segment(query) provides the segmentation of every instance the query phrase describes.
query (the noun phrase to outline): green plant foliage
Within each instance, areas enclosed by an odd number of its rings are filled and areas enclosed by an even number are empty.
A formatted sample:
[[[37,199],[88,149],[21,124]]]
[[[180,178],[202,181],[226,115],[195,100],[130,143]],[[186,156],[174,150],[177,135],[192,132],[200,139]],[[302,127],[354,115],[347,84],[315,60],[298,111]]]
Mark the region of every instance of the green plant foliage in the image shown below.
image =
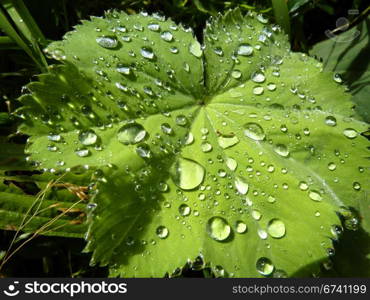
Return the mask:
[[[325,70],[337,72],[342,77],[344,82],[348,85],[353,96],[352,101],[356,103],[356,109],[366,122],[370,122],[370,105],[368,100],[368,96],[370,92],[370,69],[367,60],[368,54],[370,50],[370,40],[369,36],[370,18],[367,18],[357,26],[345,32],[338,35],[333,35],[332,38],[317,44],[311,49],[310,53],[319,57],[323,60]]]
[[[210,21],[205,29],[203,46],[193,35],[192,31],[156,15],[127,15],[117,12],[108,12],[104,18],[93,18],[66,35],[63,41],[52,43],[47,50],[50,56],[63,62],[28,87],[31,92],[20,99],[24,106],[17,113],[25,120],[19,131],[30,135],[27,152],[33,162],[41,169],[52,171],[94,170],[95,182],[90,206],[95,208],[89,223],[87,251],[93,251],[92,263],[111,266],[111,276],[160,277],[172,273],[186,263],[199,262],[199,257],[214,270],[216,276],[286,276],[316,273],[321,262],[333,254],[332,241],[342,232],[337,211],[351,215],[345,207],[364,200],[368,142],[360,134],[367,126],[356,117],[344,88],[334,80],[332,73],[323,72],[321,63],[303,54],[290,53],[288,40],[278,27],[269,25],[263,16],[251,14],[243,17],[238,9]]]

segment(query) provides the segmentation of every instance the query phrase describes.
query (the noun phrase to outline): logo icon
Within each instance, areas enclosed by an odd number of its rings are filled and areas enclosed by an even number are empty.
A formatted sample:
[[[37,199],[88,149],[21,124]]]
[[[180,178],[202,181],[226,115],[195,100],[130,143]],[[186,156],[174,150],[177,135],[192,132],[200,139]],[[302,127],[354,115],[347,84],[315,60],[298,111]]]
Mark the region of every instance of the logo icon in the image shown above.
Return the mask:
[[[5,290],[3,291],[5,295],[12,297],[18,295],[20,291],[16,289],[16,285],[20,282],[18,281],[14,281],[14,283],[9,285],[7,290]]]

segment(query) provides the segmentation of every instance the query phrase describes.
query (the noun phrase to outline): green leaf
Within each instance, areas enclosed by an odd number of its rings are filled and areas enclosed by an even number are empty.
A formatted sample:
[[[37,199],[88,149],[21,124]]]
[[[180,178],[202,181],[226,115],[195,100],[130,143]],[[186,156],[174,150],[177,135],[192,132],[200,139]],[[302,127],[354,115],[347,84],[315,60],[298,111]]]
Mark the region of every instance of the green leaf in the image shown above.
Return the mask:
[[[329,71],[333,71],[339,74],[343,79],[344,83],[348,85],[350,91],[353,96],[352,101],[356,103],[356,110],[366,122],[370,122],[370,108],[368,98],[370,91],[370,72],[368,54],[370,50],[369,30],[370,24],[370,18],[367,18],[357,26],[340,34],[328,33],[331,37],[329,39],[315,45],[310,52],[311,54],[319,57],[323,60],[325,70]]]
[[[322,64],[303,54],[291,53],[287,39],[277,26],[270,26],[263,17],[252,14],[243,17],[238,9],[210,21],[204,32],[204,47],[197,41],[191,31],[159,16],[131,15],[111,11],[105,18],[93,18],[79,26],[62,41],[51,44],[48,49],[49,55],[64,62],[28,86],[32,93],[21,97],[24,107],[17,113],[26,120],[19,130],[30,135],[27,151],[31,158],[39,167],[53,172],[57,170],[92,169],[95,173],[93,202],[96,206],[89,224],[87,251],[93,251],[92,262],[111,266],[111,276],[161,277],[200,257],[213,269],[217,276],[279,276],[316,273],[320,264],[332,251],[332,240],[337,234],[332,226],[340,223],[337,211],[364,199],[368,141],[359,134],[366,129],[366,124],[356,119],[348,94],[333,79],[333,74],[322,71]]]

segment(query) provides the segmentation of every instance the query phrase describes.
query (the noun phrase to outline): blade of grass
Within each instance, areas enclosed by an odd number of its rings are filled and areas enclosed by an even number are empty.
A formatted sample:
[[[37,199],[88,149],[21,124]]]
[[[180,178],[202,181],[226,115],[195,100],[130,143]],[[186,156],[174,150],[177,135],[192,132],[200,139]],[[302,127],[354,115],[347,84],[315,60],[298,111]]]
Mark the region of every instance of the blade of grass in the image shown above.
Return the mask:
[[[6,36],[0,36],[0,50],[17,49],[19,49],[19,46],[10,38]]]
[[[288,7],[287,2],[287,0],[271,0],[275,18],[278,25],[280,25],[287,35],[288,34],[290,37],[290,20]]]

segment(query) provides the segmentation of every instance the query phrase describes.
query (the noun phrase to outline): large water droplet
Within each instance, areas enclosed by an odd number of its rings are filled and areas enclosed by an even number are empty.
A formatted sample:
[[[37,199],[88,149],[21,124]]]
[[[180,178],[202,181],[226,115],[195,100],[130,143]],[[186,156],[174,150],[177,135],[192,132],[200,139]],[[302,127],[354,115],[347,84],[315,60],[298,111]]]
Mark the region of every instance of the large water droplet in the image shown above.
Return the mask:
[[[101,47],[109,49],[113,49],[117,47],[118,45],[118,41],[113,37],[108,36],[104,36],[102,37],[98,37],[97,36],[96,41]]]
[[[258,72],[254,72],[256,73],[253,73],[251,77],[252,81],[253,81],[257,83],[261,83],[265,81],[265,77],[263,73]]]
[[[270,236],[271,236],[274,238],[281,238],[285,235],[286,231],[286,230],[284,222],[279,219],[275,218],[270,220],[267,226],[267,230]]]
[[[249,187],[248,183],[246,182],[244,178],[240,177],[236,177],[235,180],[235,186],[238,192],[242,195],[246,195],[248,191]]]
[[[263,129],[260,125],[256,123],[250,122],[251,123],[246,123],[244,126],[244,135],[254,140],[259,141],[263,140],[265,138],[265,134]]]
[[[80,132],[78,137],[80,142],[84,145],[87,146],[92,145],[96,143],[98,139],[98,137],[93,130],[86,130]]]
[[[218,241],[223,241],[227,239],[230,236],[231,232],[231,228],[225,219],[221,217],[216,216],[209,219],[206,226],[206,230],[210,237],[215,240]]]
[[[335,122],[337,122],[335,117],[333,116],[327,116],[325,119],[325,124],[329,126],[333,126],[332,127],[336,126],[337,123]]]
[[[271,261],[271,260],[265,257],[262,257],[258,259],[256,263],[256,268],[259,273],[265,276],[267,276],[271,274],[274,270],[274,266]]]
[[[136,147],[136,152],[140,157],[148,159],[152,157],[152,153],[149,146],[147,144],[143,144]]]
[[[201,148],[203,152],[208,152],[212,151],[213,148],[211,144],[207,142],[203,142],[201,145]]]
[[[126,145],[132,144],[136,144],[142,141],[146,138],[147,134],[147,133],[142,125],[134,122],[130,123],[128,123],[124,125],[119,129],[117,133],[117,137],[118,141]]]
[[[204,178],[205,172],[204,168],[196,162],[192,160],[184,158],[178,158],[175,162],[170,169],[170,174],[173,181],[176,185],[182,189],[186,190],[190,190],[195,188],[199,186],[202,182]]]
[[[309,196],[312,200],[317,201],[321,201],[322,199],[321,195],[318,191],[314,190],[312,190],[309,192]]]
[[[228,157],[226,159],[226,165],[231,171],[235,171],[237,167],[237,161],[235,159]]]

